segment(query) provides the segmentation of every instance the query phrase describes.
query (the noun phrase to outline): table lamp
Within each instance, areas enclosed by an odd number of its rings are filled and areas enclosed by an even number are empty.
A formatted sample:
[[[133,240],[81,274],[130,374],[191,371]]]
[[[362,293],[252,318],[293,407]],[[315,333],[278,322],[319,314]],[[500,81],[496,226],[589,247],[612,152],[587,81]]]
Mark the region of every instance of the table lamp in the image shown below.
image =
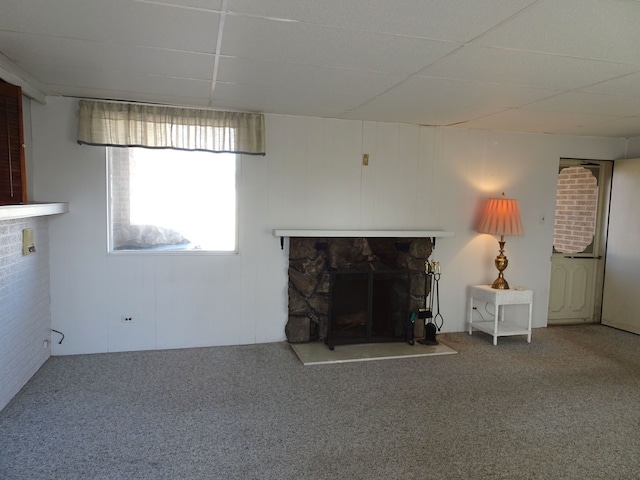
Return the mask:
[[[504,271],[508,265],[508,260],[504,254],[504,247],[505,243],[504,236],[523,236],[523,231],[519,208],[517,199],[506,199],[503,192],[502,197],[489,199],[479,223],[477,230],[480,233],[484,233],[494,235],[500,235],[499,248],[499,254],[495,260],[495,265],[499,272],[498,278],[493,283],[491,288],[503,290],[510,288],[504,277]]]

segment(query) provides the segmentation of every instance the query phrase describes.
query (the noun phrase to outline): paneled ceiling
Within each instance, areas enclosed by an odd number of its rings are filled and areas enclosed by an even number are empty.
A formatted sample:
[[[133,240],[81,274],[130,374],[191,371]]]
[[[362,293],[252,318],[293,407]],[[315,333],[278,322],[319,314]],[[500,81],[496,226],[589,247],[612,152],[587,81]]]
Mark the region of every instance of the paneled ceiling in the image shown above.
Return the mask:
[[[0,78],[22,85],[31,97],[64,96],[122,100],[219,109],[510,131],[618,137],[640,136],[640,1],[630,0],[107,0],[4,0],[0,6]]]

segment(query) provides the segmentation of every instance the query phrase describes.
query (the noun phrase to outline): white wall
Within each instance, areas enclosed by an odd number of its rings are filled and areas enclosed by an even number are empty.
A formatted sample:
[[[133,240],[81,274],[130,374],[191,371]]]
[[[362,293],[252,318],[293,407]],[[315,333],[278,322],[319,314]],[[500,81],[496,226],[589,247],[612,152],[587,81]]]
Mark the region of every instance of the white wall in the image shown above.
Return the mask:
[[[105,154],[103,148],[77,145],[75,138],[77,100],[54,98],[46,106],[32,106],[35,174],[34,187],[39,200],[69,201],[71,212],[50,220],[52,324],[68,336],[62,345],[55,344],[53,354],[59,354],[283,341],[287,312],[287,250],[280,250],[279,241],[270,234],[273,228],[430,229],[453,230],[455,237],[439,239],[433,257],[442,263],[441,304],[445,331],[464,331],[467,285],[491,282],[497,274],[493,262],[498,250],[497,239],[474,232],[474,219],[484,199],[502,193],[519,200],[526,236],[507,238],[506,251],[510,264],[505,276],[512,285],[524,285],[534,290],[534,326],[546,326],[553,216],[558,162],[560,157],[612,159],[624,156],[625,140],[504,133],[276,115],[266,115],[267,157],[242,156],[241,164],[240,211],[240,251],[239,255],[157,256],[144,255],[108,256],[106,252],[106,193]],[[134,325],[122,325],[120,317],[125,314],[135,317]],[[370,153],[370,166],[361,166],[362,153]],[[539,225],[540,214],[546,217],[546,224]]]
[[[282,340],[286,312],[286,269],[280,260],[282,256],[277,239],[268,235],[267,192],[263,187],[268,167],[263,157],[243,157],[241,164],[240,204],[252,206],[243,210],[240,220],[240,255],[206,255],[182,256],[138,255],[108,256],[106,252],[106,187],[105,152],[103,148],[77,145],[75,138],[77,101],[53,98],[47,105],[33,107],[34,155],[36,162],[35,192],[40,200],[68,201],[70,212],[51,220],[51,248],[55,253],[51,260],[51,310],[53,327],[66,335],[64,344],[54,346],[53,354],[61,354],[267,342]],[[123,324],[120,317],[126,314],[134,317],[134,324]]]

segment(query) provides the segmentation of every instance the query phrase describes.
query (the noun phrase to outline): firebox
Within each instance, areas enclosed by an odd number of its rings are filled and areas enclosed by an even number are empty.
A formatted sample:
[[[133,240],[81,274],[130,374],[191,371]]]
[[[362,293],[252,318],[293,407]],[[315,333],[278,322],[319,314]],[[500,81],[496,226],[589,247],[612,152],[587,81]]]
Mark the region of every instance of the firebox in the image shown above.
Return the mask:
[[[409,270],[371,271],[367,272],[335,271],[330,273],[330,291],[328,328],[326,342],[331,350],[336,345],[358,343],[378,343],[392,341],[413,341],[413,332],[410,323],[410,291],[411,279]]]

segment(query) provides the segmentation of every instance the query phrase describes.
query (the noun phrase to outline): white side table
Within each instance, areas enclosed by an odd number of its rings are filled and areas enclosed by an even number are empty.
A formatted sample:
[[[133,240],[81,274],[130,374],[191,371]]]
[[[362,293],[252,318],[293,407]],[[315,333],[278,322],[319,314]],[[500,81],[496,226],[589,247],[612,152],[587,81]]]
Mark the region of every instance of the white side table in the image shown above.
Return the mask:
[[[471,335],[473,329],[480,330],[493,336],[493,344],[497,346],[497,337],[502,336],[527,335],[527,342],[531,343],[532,306],[533,294],[532,290],[525,289],[521,287],[516,287],[506,290],[493,289],[490,285],[477,285],[469,287],[469,303],[468,308],[469,334]],[[528,321],[526,327],[504,319],[504,305],[528,304]],[[494,319],[491,321],[473,321],[474,300],[493,304],[495,307]]]

